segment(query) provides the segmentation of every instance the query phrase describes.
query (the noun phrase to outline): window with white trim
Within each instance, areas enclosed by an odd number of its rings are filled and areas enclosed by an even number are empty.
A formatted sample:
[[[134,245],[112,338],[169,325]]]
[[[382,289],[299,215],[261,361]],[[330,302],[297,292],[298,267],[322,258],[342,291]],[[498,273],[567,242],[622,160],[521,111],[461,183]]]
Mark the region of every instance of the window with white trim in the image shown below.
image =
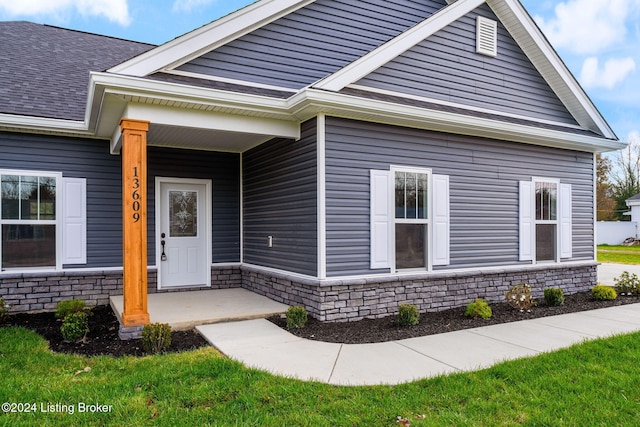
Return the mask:
[[[520,227],[520,260],[538,262],[558,262],[562,259],[572,258],[572,190],[570,184],[563,183],[556,179],[544,178],[534,178],[530,181],[520,181],[520,211],[519,215]]]
[[[40,268],[61,268],[63,263],[86,263],[86,180],[75,178],[62,178],[62,173],[52,172],[16,171],[0,170],[0,270]],[[80,191],[62,191],[70,184],[81,185]],[[77,225],[67,236],[65,231],[69,222]],[[75,261],[69,261],[68,253],[76,254]]]
[[[432,266],[449,265],[449,180],[447,175],[433,175],[429,169],[394,166],[390,171],[378,170],[371,170],[371,269],[389,269],[393,271],[412,270],[430,270]]]

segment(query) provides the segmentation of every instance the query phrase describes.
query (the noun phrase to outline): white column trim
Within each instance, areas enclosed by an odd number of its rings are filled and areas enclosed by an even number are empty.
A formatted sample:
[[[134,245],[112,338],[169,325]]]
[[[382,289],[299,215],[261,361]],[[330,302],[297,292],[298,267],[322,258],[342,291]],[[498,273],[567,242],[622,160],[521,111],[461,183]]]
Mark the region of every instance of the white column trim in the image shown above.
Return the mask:
[[[318,279],[322,280],[326,279],[327,271],[326,248],[326,116],[322,113],[317,116],[317,211],[317,228],[317,238],[318,242],[317,246],[318,254],[317,270]]]

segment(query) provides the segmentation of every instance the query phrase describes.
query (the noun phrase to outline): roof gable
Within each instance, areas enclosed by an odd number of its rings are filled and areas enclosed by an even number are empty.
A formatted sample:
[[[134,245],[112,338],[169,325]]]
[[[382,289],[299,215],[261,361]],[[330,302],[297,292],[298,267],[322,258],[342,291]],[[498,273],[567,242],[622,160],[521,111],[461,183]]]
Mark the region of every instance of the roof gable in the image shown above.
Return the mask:
[[[402,94],[490,111],[495,111],[525,117],[578,126],[576,121],[508,32],[486,3],[430,36],[355,83],[357,87],[384,91],[398,95]],[[480,54],[476,50],[477,17],[487,18],[498,24],[498,55],[494,57]]]
[[[371,1],[335,0],[317,0],[309,4],[222,46],[175,68],[177,72],[208,75],[213,77],[294,89],[301,89],[333,73],[390,40],[446,6],[445,0],[377,0]]]

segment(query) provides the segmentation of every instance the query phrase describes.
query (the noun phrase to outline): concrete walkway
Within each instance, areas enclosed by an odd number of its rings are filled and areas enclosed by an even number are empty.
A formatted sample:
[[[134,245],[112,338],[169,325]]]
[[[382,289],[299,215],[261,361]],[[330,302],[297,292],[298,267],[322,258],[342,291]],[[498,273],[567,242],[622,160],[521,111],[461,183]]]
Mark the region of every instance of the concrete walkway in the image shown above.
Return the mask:
[[[196,327],[204,337],[224,354],[249,366],[278,375],[339,385],[360,385],[397,384],[456,372],[471,371],[489,367],[504,360],[510,360],[556,350],[587,340],[640,330],[640,303],[590,311],[490,326],[449,333],[375,344],[340,344],[320,342],[299,338],[263,319],[201,326]]]
[[[613,279],[619,277],[621,273],[625,271],[640,276],[640,265],[631,265],[608,263],[603,263],[598,266],[598,283],[611,286],[615,285]]]

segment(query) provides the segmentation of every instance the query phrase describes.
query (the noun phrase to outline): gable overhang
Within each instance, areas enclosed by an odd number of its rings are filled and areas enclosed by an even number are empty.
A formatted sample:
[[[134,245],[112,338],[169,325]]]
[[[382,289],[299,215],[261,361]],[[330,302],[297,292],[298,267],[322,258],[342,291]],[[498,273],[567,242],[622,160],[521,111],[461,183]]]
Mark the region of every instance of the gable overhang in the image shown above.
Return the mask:
[[[313,88],[328,91],[338,92],[358,81],[394,59],[419,43],[482,5],[487,3],[561,101],[581,126],[607,139],[618,140],[616,135],[530,16],[518,0],[457,0],[407,31],[333,74],[313,84]]]
[[[162,70],[170,70],[214,49],[232,41],[311,3],[316,0],[260,0],[198,29],[177,38],[108,70],[108,72],[132,76],[143,77]]]

